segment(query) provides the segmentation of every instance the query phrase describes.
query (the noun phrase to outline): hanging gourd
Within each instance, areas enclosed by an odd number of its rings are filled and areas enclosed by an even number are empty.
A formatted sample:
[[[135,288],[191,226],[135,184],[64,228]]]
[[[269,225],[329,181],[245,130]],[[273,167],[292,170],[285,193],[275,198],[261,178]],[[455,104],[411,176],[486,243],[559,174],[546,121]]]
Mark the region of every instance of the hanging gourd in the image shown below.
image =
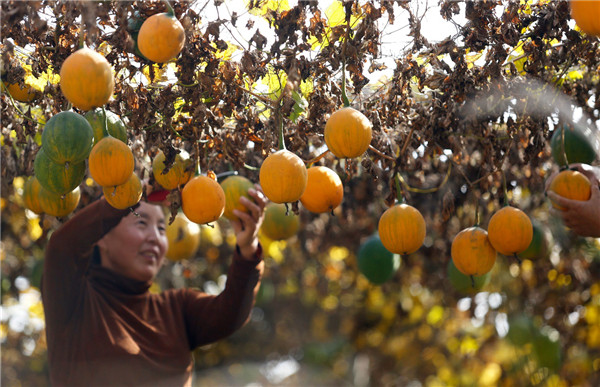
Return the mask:
[[[135,163],[133,154],[130,148],[121,141],[111,136],[107,136],[102,139],[93,147],[88,159],[89,171],[91,176],[97,184],[103,187],[113,187],[125,183],[130,177],[134,170]]]
[[[166,235],[168,242],[168,248],[165,256],[172,261],[179,261],[192,258],[195,255],[199,248],[201,239],[201,229],[199,225],[188,220],[186,216],[182,213],[178,213],[172,223],[168,224],[166,227]]]
[[[42,147],[45,151],[47,156],[56,163],[64,165],[68,163],[73,164],[83,162],[89,155],[93,145],[93,140],[94,136],[92,128],[88,122],[83,116],[71,111],[63,111],[51,117],[47,122],[44,127],[41,138]]]
[[[188,153],[183,150],[175,156],[173,163],[169,169],[165,172],[166,167],[165,162],[166,157],[161,149],[152,162],[152,170],[154,178],[162,187],[168,190],[172,190],[187,183],[192,177],[194,172],[193,165],[193,160],[190,159]]]
[[[324,134],[326,144],[329,150],[338,158],[353,158],[362,155],[369,147],[372,137],[372,124],[366,116],[357,110],[351,107],[345,107],[331,114],[326,123]]]
[[[259,177],[261,186],[266,197],[276,203],[290,203],[299,200],[304,192],[307,182],[307,170],[303,161],[295,154],[285,149],[280,149],[267,157],[261,165]]]
[[[573,163],[580,163],[591,164],[596,158],[596,151],[582,130],[587,130],[578,126],[574,127],[564,125],[561,127],[557,127],[554,131],[551,140],[551,149],[553,158],[559,166],[567,166]]]
[[[490,282],[491,272],[489,272],[481,276],[474,276],[471,281],[471,277],[464,274],[457,269],[452,259],[449,259],[447,266],[447,276],[452,287],[459,293],[470,294],[480,291],[484,287]]]
[[[600,36],[600,2],[596,0],[570,0],[570,8],[571,16],[576,22],[579,27],[586,33],[591,35]]]
[[[106,200],[111,206],[117,209],[126,209],[131,207],[138,203],[142,196],[142,183],[139,177],[134,173],[132,173],[128,180],[124,184],[113,186],[103,187],[103,193]]]
[[[93,143],[94,145],[103,138],[105,137],[104,131],[105,125],[109,135],[118,139],[127,144],[127,130],[125,125],[118,115],[108,110],[97,108],[87,112],[84,117],[90,125],[93,131],[93,135],[94,139]]]
[[[384,246],[391,252],[396,254],[407,255],[413,253],[421,247],[424,241],[426,234],[426,223],[421,213],[415,207],[405,204],[396,204],[385,211],[380,218],[378,228],[379,236]]]
[[[40,193],[41,186],[38,180],[35,176],[30,176],[26,181],[23,187],[23,192],[22,196],[25,207],[31,211],[37,214],[42,214],[43,210],[39,201]]]
[[[185,32],[182,25],[175,16],[173,8],[167,2],[168,11],[165,13],[154,14],[144,21],[138,32],[137,39],[137,45],[141,54],[148,59],[157,63],[164,63],[176,57],[181,51],[185,43]]]
[[[589,200],[591,193],[591,182],[585,175],[577,171],[567,169],[560,172],[553,179],[548,189],[565,198],[573,200],[585,201]],[[565,209],[552,201],[552,203],[553,207],[563,211]]]
[[[47,155],[46,148],[42,147],[38,151],[34,160],[34,174],[41,185],[50,192],[61,195],[71,191],[81,184],[85,176],[86,168],[85,161],[74,163],[58,164],[51,160]]]
[[[86,111],[96,107],[101,107],[108,102],[113,93],[114,85],[114,79],[112,69],[105,57],[95,51],[88,48],[84,47],[71,54],[62,64],[60,72],[60,87],[63,94],[72,105],[82,110]]]
[[[494,213],[489,222],[487,231],[490,243],[497,252],[507,256],[515,256],[528,248],[533,236],[533,227],[530,219],[524,212],[517,208],[510,206],[506,206]]]
[[[457,269],[464,274],[470,276],[481,276],[489,272],[492,268],[496,260],[497,253],[489,241],[487,231],[477,226],[473,226],[460,231],[455,237],[451,246],[451,257]]]
[[[274,240],[283,240],[288,239],[295,235],[298,231],[300,226],[300,217],[288,210],[284,204],[270,202],[266,205],[264,219],[260,229],[262,233],[268,238]]]
[[[359,271],[372,283],[376,285],[380,285],[391,279],[399,268],[401,260],[400,255],[394,254],[384,247],[378,235],[376,234],[370,237],[361,244],[357,254],[357,263]]]
[[[33,101],[36,97],[38,93],[34,88],[27,84],[23,82],[23,84],[19,83],[3,84],[5,86],[6,90],[11,96],[14,99],[20,102],[24,102],[25,103]]]
[[[184,213],[190,221],[200,224],[204,224],[213,222],[219,219],[223,213],[225,208],[225,193],[217,181],[207,176],[200,175],[189,180],[183,188],[181,193],[182,209]]]
[[[318,213],[331,212],[340,205],[343,199],[343,185],[341,180],[337,173],[330,169],[324,166],[314,166],[307,169],[307,183],[306,188],[300,199],[303,206],[308,210],[314,213]]]
[[[224,215],[227,219],[234,220],[239,219],[233,212],[234,209],[244,212],[248,212],[248,208],[239,202],[242,195],[252,201],[253,199],[248,193],[248,189],[254,188],[254,184],[248,179],[242,176],[234,175],[226,178],[221,184],[221,186],[225,194],[226,200]]]
[[[72,191],[64,195],[60,195],[52,193],[42,187],[40,190],[39,202],[43,212],[49,215],[57,217],[63,217],[71,213],[78,205],[81,195],[79,187],[76,188]]]

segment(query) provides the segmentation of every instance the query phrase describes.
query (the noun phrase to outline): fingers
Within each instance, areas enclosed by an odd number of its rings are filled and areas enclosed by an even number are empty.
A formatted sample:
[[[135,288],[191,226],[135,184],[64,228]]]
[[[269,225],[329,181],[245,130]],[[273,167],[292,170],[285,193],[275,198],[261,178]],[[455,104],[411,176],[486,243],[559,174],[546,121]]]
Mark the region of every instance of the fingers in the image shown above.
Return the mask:
[[[563,208],[563,211],[567,210],[571,205],[572,204],[570,199],[567,199],[559,195],[552,191],[548,191],[547,194],[548,198],[556,205]]]

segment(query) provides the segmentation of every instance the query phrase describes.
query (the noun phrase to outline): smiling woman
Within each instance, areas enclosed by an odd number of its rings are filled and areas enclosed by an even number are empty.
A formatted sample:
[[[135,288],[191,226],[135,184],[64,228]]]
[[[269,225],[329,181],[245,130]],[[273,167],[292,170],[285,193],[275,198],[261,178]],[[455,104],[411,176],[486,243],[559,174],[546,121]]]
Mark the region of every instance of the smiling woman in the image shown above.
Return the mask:
[[[42,286],[42,294],[46,323],[50,377],[53,385],[146,385],[159,386],[190,385],[193,366],[192,349],[227,337],[246,323],[253,304],[263,270],[262,249],[258,243],[257,232],[262,222],[266,201],[261,192],[254,188],[249,190],[250,200],[241,201],[249,211],[237,213],[239,219],[234,227],[237,241],[236,251],[229,269],[227,286],[220,295],[211,295],[192,289],[172,289],[159,294],[148,292],[153,280],[161,268],[168,246],[164,213],[160,206],[142,201],[136,209],[114,209],[103,197],[78,212],[51,236],[46,250]]]

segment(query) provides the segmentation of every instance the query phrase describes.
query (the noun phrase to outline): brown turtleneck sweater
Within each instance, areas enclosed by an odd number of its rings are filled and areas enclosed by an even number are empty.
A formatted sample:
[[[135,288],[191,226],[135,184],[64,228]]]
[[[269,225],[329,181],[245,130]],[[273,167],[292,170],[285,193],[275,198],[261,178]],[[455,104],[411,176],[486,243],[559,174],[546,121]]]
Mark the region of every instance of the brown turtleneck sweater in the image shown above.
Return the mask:
[[[193,289],[167,290],[158,295],[148,292],[151,282],[142,282],[130,279],[92,262],[93,245],[129,212],[112,208],[103,198],[84,208],[51,235],[46,251],[42,288],[42,295],[46,319],[46,330],[51,384],[55,386],[190,386],[193,367],[191,352],[196,347],[216,341],[233,333],[247,321],[263,271],[262,252],[260,247],[253,260],[245,260],[236,251],[228,272],[226,288],[219,296],[212,296]]]

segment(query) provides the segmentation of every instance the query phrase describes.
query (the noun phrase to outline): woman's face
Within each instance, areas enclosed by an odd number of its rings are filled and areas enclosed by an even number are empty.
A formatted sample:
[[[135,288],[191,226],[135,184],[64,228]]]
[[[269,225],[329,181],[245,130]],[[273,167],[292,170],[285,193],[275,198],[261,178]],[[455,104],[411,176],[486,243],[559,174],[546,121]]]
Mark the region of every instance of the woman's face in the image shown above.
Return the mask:
[[[165,232],[165,217],[160,206],[149,204],[145,202],[141,202],[139,207],[135,211],[139,216],[133,213],[129,214],[122,219],[119,224],[108,233],[97,243],[101,256],[101,265],[132,279],[143,281],[152,280],[159,270],[164,260],[168,244]]]

